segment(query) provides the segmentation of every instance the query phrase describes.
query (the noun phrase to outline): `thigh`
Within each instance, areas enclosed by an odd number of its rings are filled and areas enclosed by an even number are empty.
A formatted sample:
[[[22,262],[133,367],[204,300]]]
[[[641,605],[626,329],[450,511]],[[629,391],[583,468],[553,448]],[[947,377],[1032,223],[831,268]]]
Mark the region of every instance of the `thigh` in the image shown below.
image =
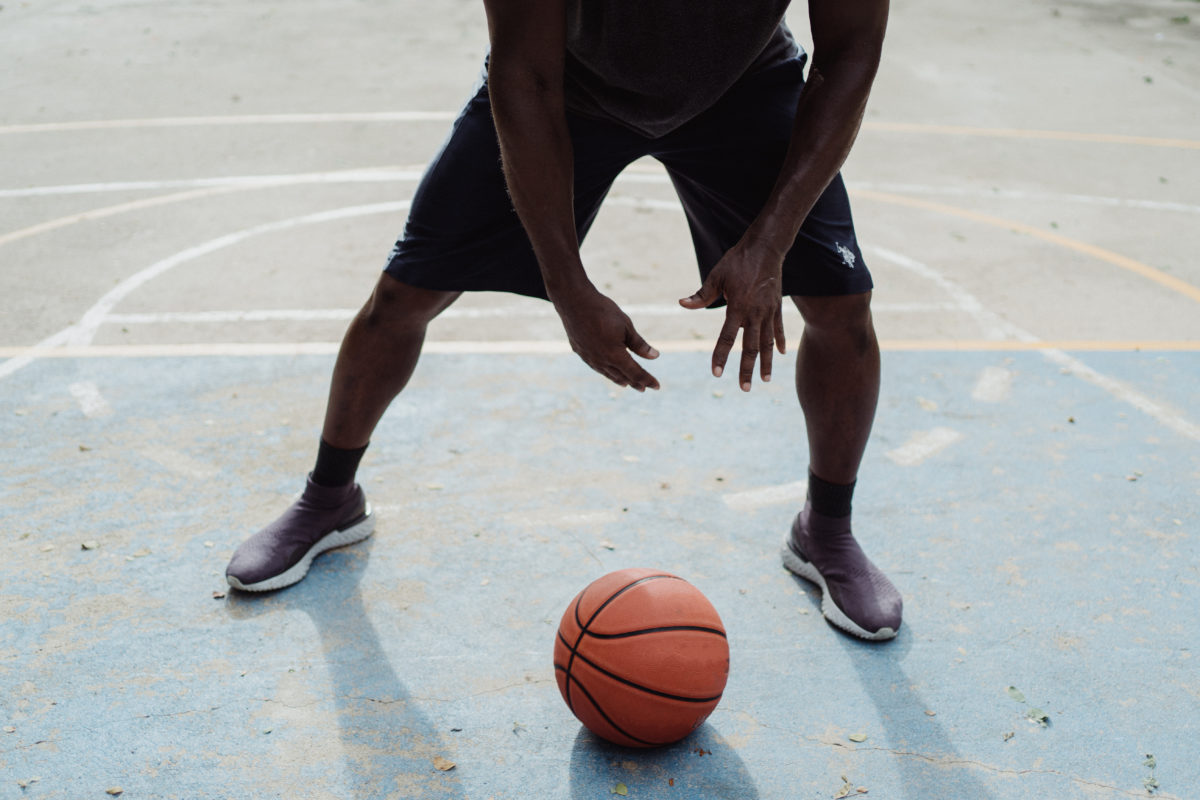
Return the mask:
[[[452,130],[417,188],[402,237],[396,242],[385,270],[389,275],[409,285],[441,291],[505,291],[545,298],[546,292],[535,255],[507,191],[486,83],[482,83],[453,125]],[[575,218],[581,242],[616,176],[635,157],[635,137],[617,126],[571,115],[568,120],[575,159]]]
[[[796,106],[803,83],[803,59],[794,59],[743,79],[712,109],[660,141],[654,153],[667,169],[686,213],[702,278],[741,237],[757,216],[775,184],[789,147]],[[788,295],[821,296],[862,293],[872,289],[872,282],[857,241],[845,186],[839,173],[831,182],[809,214],[784,262],[783,293]]]

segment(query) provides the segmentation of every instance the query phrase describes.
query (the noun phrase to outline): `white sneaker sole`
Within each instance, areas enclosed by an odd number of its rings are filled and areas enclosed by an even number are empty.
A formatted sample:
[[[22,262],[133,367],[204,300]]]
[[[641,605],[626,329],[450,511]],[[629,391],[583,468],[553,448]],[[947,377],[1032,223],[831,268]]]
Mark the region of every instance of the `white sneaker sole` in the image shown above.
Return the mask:
[[[786,541],[781,550],[781,558],[783,566],[794,574],[818,586],[822,593],[821,612],[827,620],[840,629],[857,637],[871,641],[887,640],[896,637],[896,631],[889,627],[885,627],[874,633],[865,630],[855,623],[833,602],[824,578],[811,562],[804,560],[793,551]]]
[[[314,544],[297,563],[284,572],[271,578],[251,584],[244,584],[234,576],[226,575],[229,585],[242,591],[253,592],[261,592],[280,589],[298,582],[305,577],[315,557],[329,550],[359,542],[370,536],[374,527],[374,518],[371,506],[367,502],[363,518],[356,523],[344,529],[331,532]]]

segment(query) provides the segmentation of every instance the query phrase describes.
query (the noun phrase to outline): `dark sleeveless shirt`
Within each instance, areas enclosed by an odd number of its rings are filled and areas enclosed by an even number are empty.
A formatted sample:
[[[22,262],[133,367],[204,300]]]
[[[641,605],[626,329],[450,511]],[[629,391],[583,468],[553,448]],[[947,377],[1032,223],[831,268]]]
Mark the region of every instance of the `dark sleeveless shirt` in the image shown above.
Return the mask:
[[[613,120],[654,138],[669,132],[709,108],[742,76],[797,56],[799,49],[782,19],[790,0],[567,0],[566,99],[569,109],[585,115]]]

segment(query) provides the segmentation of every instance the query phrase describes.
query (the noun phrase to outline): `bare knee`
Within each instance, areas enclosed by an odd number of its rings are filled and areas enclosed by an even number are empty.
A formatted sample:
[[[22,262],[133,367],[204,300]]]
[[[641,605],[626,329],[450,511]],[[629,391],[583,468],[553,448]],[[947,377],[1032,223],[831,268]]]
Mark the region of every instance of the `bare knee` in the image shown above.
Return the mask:
[[[793,296],[793,301],[804,319],[806,335],[849,339],[859,349],[870,348],[875,339],[872,317],[870,309],[871,292],[858,294],[826,297],[807,297]]]
[[[423,327],[461,296],[461,292],[429,290],[405,284],[383,272],[368,300],[358,314],[359,321],[372,327],[380,326],[399,327]]]

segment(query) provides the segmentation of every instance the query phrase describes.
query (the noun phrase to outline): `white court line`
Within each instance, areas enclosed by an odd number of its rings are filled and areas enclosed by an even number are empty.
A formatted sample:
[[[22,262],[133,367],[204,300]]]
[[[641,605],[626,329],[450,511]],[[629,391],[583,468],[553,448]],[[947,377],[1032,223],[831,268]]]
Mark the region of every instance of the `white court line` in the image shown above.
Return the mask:
[[[308,224],[380,213],[394,213],[408,207],[408,201],[400,201],[335,209],[269,223],[217,238],[164,259],[127,278],[103,296],[84,315],[80,321],[56,333],[34,346],[31,353],[0,363],[0,380],[36,360],[40,352],[62,345],[86,346],[91,344],[98,329],[115,305],[150,280],[181,264],[264,233],[286,230]],[[986,308],[971,294],[928,266],[894,251],[880,247],[866,247],[882,258],[928,279],[948,294],[959,308],[973,315],[989,339],[1001,340],[1010,337],[1026,342],[1038,342],[1037,337],[1023,330]],[[1153,400],[1121,382],[1103,375],[1060,350],[1040,350],[1046,358],[1140,410],[1182,435],[1200,442],[1200,427],[1177,412]],[[678,204],[647,200],[647,207],[679,211]]]
[[[807,481],[798,481],[785,484],[764,487],[726,494],[721,497],[726,505],[735,510],[750,510],[763,506],[771,505],[803,503],[807,492]]]
[[[7,134],[133,129],[138,128],[157,128],[275,124],[298,124],[364,122],[440,122],[453,121],[460,112],[442,111],[408,111],[403,112],[323,113],[300,113],[261,115],[239,115],[196,117],[147,118],[23,124],[0,126],[0,135]]]
[[[886,452],[885,455],[888,459],[901,466],[916,466],[961,439],[963,435],[959,432],[945,427],[937,427],[931,430],[915,433],[903,446]]]
[[[258,188],[315,184],[408,182],[420,180],[425,170],[424,164],[396,167],[361,168],[307,173],[229,176],[221,177],[87,183],[0,189],[0,198],[8,198],[219,187]],[[982,189],[902,183],[880,183],[851,181],[846,184],[851,194],[858,190],[1019,201],[1067,202],[1100,206],[1200,214],[1200,205],[1156,200],[1009,189]],[[667,173],[658,165],[640,165],[619,174],[618,183],[669,184]]]
[[[80,381],[69,385],[68,390],[79,404],[82,412],[86,418],[95,418],[111,414],[112,410],[94,382],[88,381]]]
[[[998,403],[1003,401],[1010,395],[1013,376],[1011,371],[1002,367],[988,366],[982,372],[972,392],[972,397],[975,401],[990,403]]]
[[[1085,381],[1104,390],[1117,399],[1136,408],[1182,436],[1200,442],[1200,427],[1180,412],[1150,398],[1127,384],[1098,372],[1059,348],[1037,349],[1048,360]],[[889,249],[876,246],[869,246],[863,248],[896,265],[907,269],[930,280],[949,294],[965,309],[969,308],[988,338],[1012,338],[1022,342],[1035,343],[1040,341],[1035,335],[1004,319],[994,312],[986,308],[971,294],[935,270],[922,263]]]
[[[115,313],[103,317],[102,324],[137,325],[203,323],[277,322],[344,321],[352,319],[359,309],[256,309],[252,310]],[[489,308],[462,308],[452,307],[440,313],[437,319],[486,319],[537,318],[558,319],[557,313],[549,303],[540,302],[535,305],[523,306],[501,306]],[[872,303],[873,313],[921,314],[965,311],[952,302],[939,303]],[[684,316],[697,313],[677,305],[663,304],[623,304],[621,309],[631,316]],[[799,312],[792,306],[784,305],[784,314],[799,318]]]

